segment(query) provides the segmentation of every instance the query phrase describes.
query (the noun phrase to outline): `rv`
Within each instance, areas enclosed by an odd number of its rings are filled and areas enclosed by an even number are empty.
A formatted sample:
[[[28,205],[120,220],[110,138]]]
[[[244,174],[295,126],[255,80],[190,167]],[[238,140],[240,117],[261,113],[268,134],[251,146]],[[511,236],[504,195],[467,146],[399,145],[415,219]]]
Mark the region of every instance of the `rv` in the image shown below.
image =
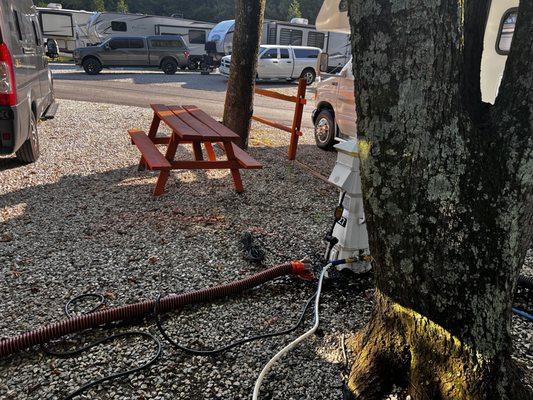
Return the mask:
[[[205,22],[169,17],[135,14],[113,13],[105,12],[103,13],[95,13],[89,22],[88,27],[88,33],[90,41],[94,45],[101,43],[110,37],[130,36],[171,35],[181,35],[190,51],[188,68],[192,70],[199,68],[205,53],[205,45],[208,34],[215,24]]]
[[[60,51],[70,53],[76,48],[87,46],[90,42],[88,36],[87,26],[94,13],[86,11],[63,9],[61,4],[51,3],[46,7],[38,7],[39,21],[44,39],[54,39],[57,43]]]
[[[336,140],[341,140],[356,136],[356,124],[354,86],[354,76],[352,72],[352,65],[350,61],[337,75],[323,75],[318,83],[315,99],[315,108],[312,115],[312,120],[315,127],[315,138],[317,146],[324,149],[332,148]],[[494,104],[504,72],[507,55],[509,51],[516,22],[519,0],[503,0],[491,3],[485,30],[480,80],[483,101]],[[325,0],[317,19],[317,28],[342,33],[350,33],[350,28],[346,6],[346,2],[342,0]],[[327,71],[327,54],[323,54],[319,70],[323,72]]]
[[[315,26],[309,25],[307,19],[295,18],[289,22],[277,21],[265,21],[263,25],[261,40],[261,44],[272,45],[284,45],[317,47],[331,55],[330,59],[330,69],[342,68],[350,58],[350,51],[349,36],[344,33],[338,33],[320,32],[316,30]],[[231,55],[235,20],[227,20],[219,23],[212,29],[209,35],[206,46],[206,50],[214,67],[219,66],[222,58],[227,55]]]
[[[485,30],[484,45],[481,67],[481,86],[483,101],[493,104],[497,95],[508,55],[517,15],[519,0],[500,0],[491,3]],[[317,29],[346,34],[350,34],[347,5],[346,0],[325,0],[316,21]],[[321,67],[322,72],[326,68]]]

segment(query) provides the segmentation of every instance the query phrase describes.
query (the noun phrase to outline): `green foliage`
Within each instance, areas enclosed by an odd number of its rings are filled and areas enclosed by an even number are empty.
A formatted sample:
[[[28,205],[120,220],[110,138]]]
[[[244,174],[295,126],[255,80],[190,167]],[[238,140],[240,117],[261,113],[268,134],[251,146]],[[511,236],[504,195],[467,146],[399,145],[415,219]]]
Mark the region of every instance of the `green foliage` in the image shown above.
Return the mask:
[[[116,8],[115,8],[117,12],[127,13],[129,11],[128,6],[125,0],[118,0],[117,3]]]
[[[92,11],[99,10],[117,10],[120,3],[124,3],[132,13],[139,13],[168,16],[175,14],[191,19],[206,21],[218,22],[222,20],[234,18],[234,0],[197,0],[191,4],[190,0],[57,0],[64,8],[71,9],[83,9]],[[265,17],[268,19],[281,20],[287,20],[290,6],[295,3],[299,9],[302,17],[309,19],[310,23],[313,23],[324,0],[267,0]],[[45,6],[50,1],[43,1],[39,0],[39,4]]]
[[[91,8],[90,9],[94,11],[102,12],[106,9],[104,0],[93,0],[91,4]]]
[[[289,21],[293,18],[301,18],[302,14],[300,9],[300,5],[298,1],[299,0],[292,0],[290,4],[289,5],[287,15],[287,20]]]

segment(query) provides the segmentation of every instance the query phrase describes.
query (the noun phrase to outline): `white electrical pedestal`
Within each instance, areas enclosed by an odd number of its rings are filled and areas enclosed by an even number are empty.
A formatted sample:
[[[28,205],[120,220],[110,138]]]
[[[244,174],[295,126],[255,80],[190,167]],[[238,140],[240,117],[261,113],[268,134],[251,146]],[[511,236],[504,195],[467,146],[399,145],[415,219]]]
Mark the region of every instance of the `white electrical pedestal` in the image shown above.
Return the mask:
[[[342,217],[337,220],[333,229],[332,236],[336,239],[330,252],[328,261],[349,258],[357,259],[354,263],[338,266],[338,270],[348,269],[355,273],[365,273],[371,269],[370,254],[362,198],[359,155],[357,142],[349,139],[334,146],[338,153],[336,164],[328,180],[341,190],[340,198],[343,209]]]

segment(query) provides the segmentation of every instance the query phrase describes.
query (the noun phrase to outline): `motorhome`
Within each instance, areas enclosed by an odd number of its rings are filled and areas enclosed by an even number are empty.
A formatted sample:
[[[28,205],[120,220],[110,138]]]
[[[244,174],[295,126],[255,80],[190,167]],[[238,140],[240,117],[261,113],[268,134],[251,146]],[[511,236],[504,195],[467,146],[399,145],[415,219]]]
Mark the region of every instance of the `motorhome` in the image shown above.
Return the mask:
[[[266,45],[284,45],[317,47],[329,54],[330,66],[331,69],[342,68],[350,58],[350,53],[349,36],[344,33],[339,33],[319,32],[314,25],[309,25],[307,20],[302,18],[294,18],[289,22],[268,20],[263,23],[261,39],[261,44]],[[206,50],[210,57],[214,66],[219,66],[222,58],[227,55],[231,55],[232,51],[233,36],[235,24],[235,20],[227,20],[219,23],[212,29],[209,35],[206,46]]]
[[[188,67],[191,69],[198,69],[205,54],[205,44],[209,33],[215,24],[211,23],[178,18],[138,14],[118,13],[105,12],[103,13],[95,13],[89,22],[88,27],[88,33],[91,43],[95,45],[103,42],[110,37],[130,36],[171,35],[181,35],[190,51],[189,63]]]
[[[316,105],[312,117],[315,128],[315,139],[318,147],[325,149],[331,148],[336,140],[340,140],[356,136],[356,124],[354,86],[354,77],[352,73],[352,65],[350,61],[337,75],[322,75],[316,91]],[[511,43],[517,16],[517,8],[520,0],[499,0],[491,3],[485,30],[484,43],[480,76],[483,101],[490,103],[495,101],[503,75]],[[351,33],[345,0],[325,0],[316,21],[317,29],[347,34]],[[324,54],[319,70],[323,72],[328,70],[327,54]]]
[[[39,21],[44,39],[55,39],[61,52],[71,53],[75,48],[87,46],[90,42],[88,37],[87,24],[95,13],[81,10],[77,10],[63,9],[60,3],[51,3],[46,7],[37,7]]]

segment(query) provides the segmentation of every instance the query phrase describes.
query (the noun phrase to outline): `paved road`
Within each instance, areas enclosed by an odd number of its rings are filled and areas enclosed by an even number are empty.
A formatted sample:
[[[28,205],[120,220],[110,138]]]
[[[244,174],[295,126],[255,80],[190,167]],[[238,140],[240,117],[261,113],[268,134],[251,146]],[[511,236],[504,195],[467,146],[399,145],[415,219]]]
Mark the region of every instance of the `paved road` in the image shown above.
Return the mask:
[[[55,64],[51,67],[53,72],[56,97],[62,99],[107,103],[134,106],[148,107],[150,103],[183,104],[194,104],[200,107],[210,114],[216,117],[222,117],[226,87],[226,79],[218,74],[203,76],[198,73],[190,72],[180,72],[172,76],[167,76],[156,70],[126,70],[120,69],[106,70],[98,76],[90,76],[72,65]],[[256,114],[282,123],[291,126],[294,109],[293,104],[259,96],[256,96],[254,108]],[[296,83],[264,83],[260,86],[289,94],[296,94]],[[311,116],[313,105],[311,87],[308,94],[309,104],[305,109],[302,123],[303,127],[312,127]]]

